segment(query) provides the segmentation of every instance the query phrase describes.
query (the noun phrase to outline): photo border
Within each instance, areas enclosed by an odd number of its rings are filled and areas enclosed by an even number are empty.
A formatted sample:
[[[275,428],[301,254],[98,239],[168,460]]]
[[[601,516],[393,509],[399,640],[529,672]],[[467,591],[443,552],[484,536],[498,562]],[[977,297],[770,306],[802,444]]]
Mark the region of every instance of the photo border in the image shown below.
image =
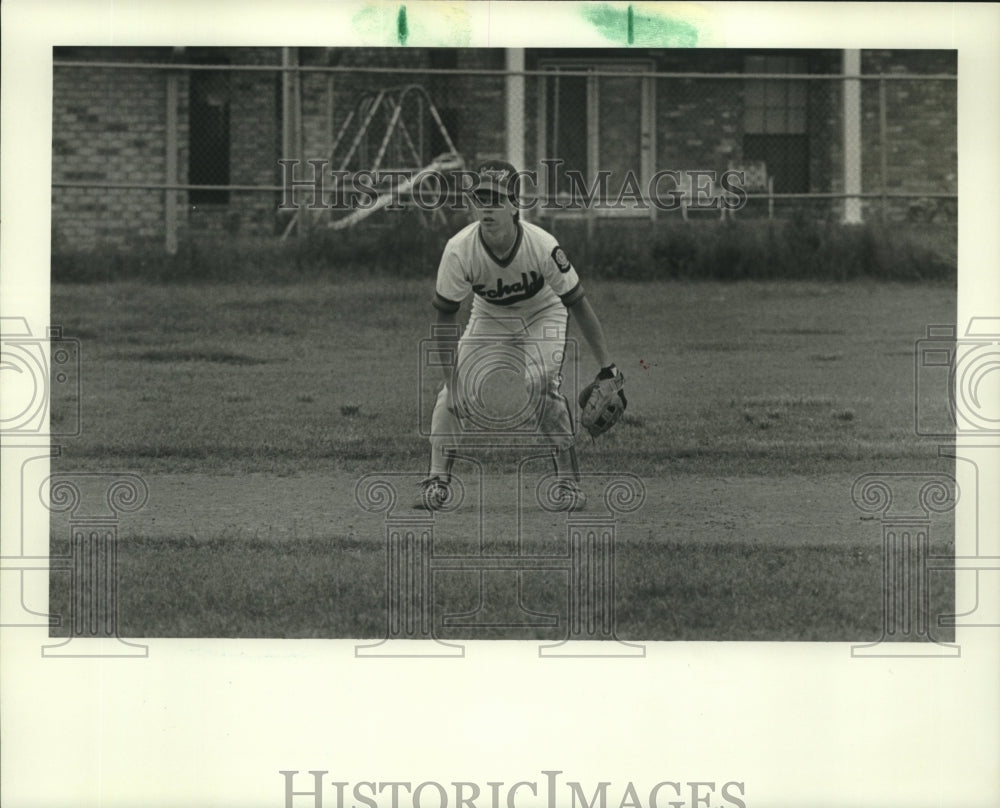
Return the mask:
[[[2,798],[3,805],[284,805],[284,770],[329,770],[329,780],[542,781],[544,769],[587,784],[588,795],[599,781],[650,786],[661,781],[745,782],[745,806],[996,804],[999,725],[994,711],[997,628],[957,629],[960,659],[852,659],[849,643],[648,643],[645,659],[539,660],[535,643],[468,642],[464,660],[356,660],[353,641],[148,640],[149,656],[126,659],[45,659],[38,648],[49,641],[46,629],[1,628]],[[301,2],[108,3],[35,1],[3,3],[1,315],[26,317],[35,329],[49,325],[51,104],[52,45],[391,45],[398,36],[398,4]],[[983,313],[982,300],[1000,300],[996,193],[1000,59],[996,47],[1000,8],[992,5],[734,4],[635,4],[635,9],[685,20],[699,30],[699,44],[728,47],[958,48],[959,81],[959,327]],[[477,47],[615,44],[580,20],[579,3],[408,3],[407,46],[466,44]],[[6,548],[16,511],[16,464],[3,463],[3,529]],[[976,529],[968,497],[957,505],[956,533]],[[31,529],[48,533],[48,513],[41,506],[25,516]]]

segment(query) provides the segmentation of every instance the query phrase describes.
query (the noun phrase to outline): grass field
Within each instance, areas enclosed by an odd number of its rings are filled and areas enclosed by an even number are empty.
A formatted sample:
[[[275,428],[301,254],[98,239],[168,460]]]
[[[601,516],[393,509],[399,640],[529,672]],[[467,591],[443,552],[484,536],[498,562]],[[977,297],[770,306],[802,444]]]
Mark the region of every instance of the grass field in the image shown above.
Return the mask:
[[[82,431],[55,462],[58,471],[129,471],[147,478],[151,502],[136,516],[123,518],[119,548],[123,636],[379,637],[384,633],[385,546],[380,518],[360,513],[352,498],[356,479],[371,471],[424,471],[428,446],[418,427],[419,402],[428,414],[440,377],[420,372],[420,340],[429,336],[431,281],[376,279],[273,285],[115,283],[53,286],[52,322],[82,343]],[[621,522],[617,575],[618,636],[646,640],[874,640],[881,634],[881,528],[852,507],[849,490],[858,474],[876,471],[948,471],[932,442],[913,435],[914,344],[931,324],[954,322],[956,295],[953,286],[854,282],[673,282],[638,284],[594,280],[585,284],[628,381],[629,408],[625,421],[598,442],[580,441],[585,471],[631,471],[647,483],[647,505]],[[435,592],[443,609],[459,609],[477,594],[475,575],[448,572]],[[526,572],[521,583],[533,607],[558,614],[565,606],[549,575]],[[559,628],[521,627],[477,633],[474,637],[559,637]],[[953,581],[933,575],[934,612],[953,612]],[[51,611],[67,613],[68,576],[52,574]],[[950,518],[934,526],[935,552],[951,553],[953,532]],[[489,459],[498,481],[512,474],[512,461],[501,452]],[[553,517],[529,539],[552,543],[562,535]],[[502,525],[486,538],[496,547],[512,549],[516,537]],[[589,379],[597,368],[584,347],[579,379]],[[68,419],[72,401],[54,400],[53,420]],[[53,552],[65,551],[65,531],[53,521]],[[462,630],[440,628],[443,637],[463,636]],[[502,515],[503,505],[487,502],[487,509]]]

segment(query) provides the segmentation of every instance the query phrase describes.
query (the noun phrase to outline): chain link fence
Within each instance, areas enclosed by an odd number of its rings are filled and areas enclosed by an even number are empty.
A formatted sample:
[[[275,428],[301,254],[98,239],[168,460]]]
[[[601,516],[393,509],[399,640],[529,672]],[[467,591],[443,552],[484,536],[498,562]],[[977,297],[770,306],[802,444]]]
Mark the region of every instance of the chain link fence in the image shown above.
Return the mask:
[[[957,83],[947,59],[932,51],[922,75],[900,70],[883,51],[867,60],[881,72],[843,76],[839,53],[728,52],[718,70],[679,70],[657,53],[530,51],[524,69],[510,70],[502,50],[262,48],[200,49],[144,48],[118,49],[59,48],[54,62],[52,231],[54,251],[159,243],[170,253],[187,240],[233,238],[252,240],[295,239],[315,228],[393,228],[403,215],[446,230],[470,219],[462,209],[462,173],[486,158],[512,158],[533,175],[521,181],[526,217],[554,226],[574,218],[588,223],[588,232],[628,219],[651,227],[693,219],[810,217],[827,220],[954,223],[957,216]]]

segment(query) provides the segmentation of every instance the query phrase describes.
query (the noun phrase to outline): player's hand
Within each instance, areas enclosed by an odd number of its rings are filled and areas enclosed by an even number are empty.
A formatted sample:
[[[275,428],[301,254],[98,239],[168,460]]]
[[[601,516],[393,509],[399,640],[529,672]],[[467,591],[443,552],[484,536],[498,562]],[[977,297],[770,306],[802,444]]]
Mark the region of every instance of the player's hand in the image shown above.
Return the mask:
[[[594,380],[580,393],[578,401],[582,411],[581,418],[581,425],[595,439],[615,425],[622,416],[627,405],[627,401],[624,390],[624,375],[613,364],[601,369]]]

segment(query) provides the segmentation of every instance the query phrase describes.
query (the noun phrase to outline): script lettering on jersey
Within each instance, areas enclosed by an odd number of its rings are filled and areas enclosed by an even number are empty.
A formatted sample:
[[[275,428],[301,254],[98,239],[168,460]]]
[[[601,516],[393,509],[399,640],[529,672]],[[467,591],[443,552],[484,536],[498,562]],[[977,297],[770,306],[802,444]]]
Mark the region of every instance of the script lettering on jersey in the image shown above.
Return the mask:
[[[504,284],[502,279],[498,277],[495,288],[487,288],[485,284],[473,284],[473,292],[494,304],[506,305],[533,297],[544,286],[544,278],[532,269],[530,281],[526,273],[521,272],[521,281],[511,284]]]

